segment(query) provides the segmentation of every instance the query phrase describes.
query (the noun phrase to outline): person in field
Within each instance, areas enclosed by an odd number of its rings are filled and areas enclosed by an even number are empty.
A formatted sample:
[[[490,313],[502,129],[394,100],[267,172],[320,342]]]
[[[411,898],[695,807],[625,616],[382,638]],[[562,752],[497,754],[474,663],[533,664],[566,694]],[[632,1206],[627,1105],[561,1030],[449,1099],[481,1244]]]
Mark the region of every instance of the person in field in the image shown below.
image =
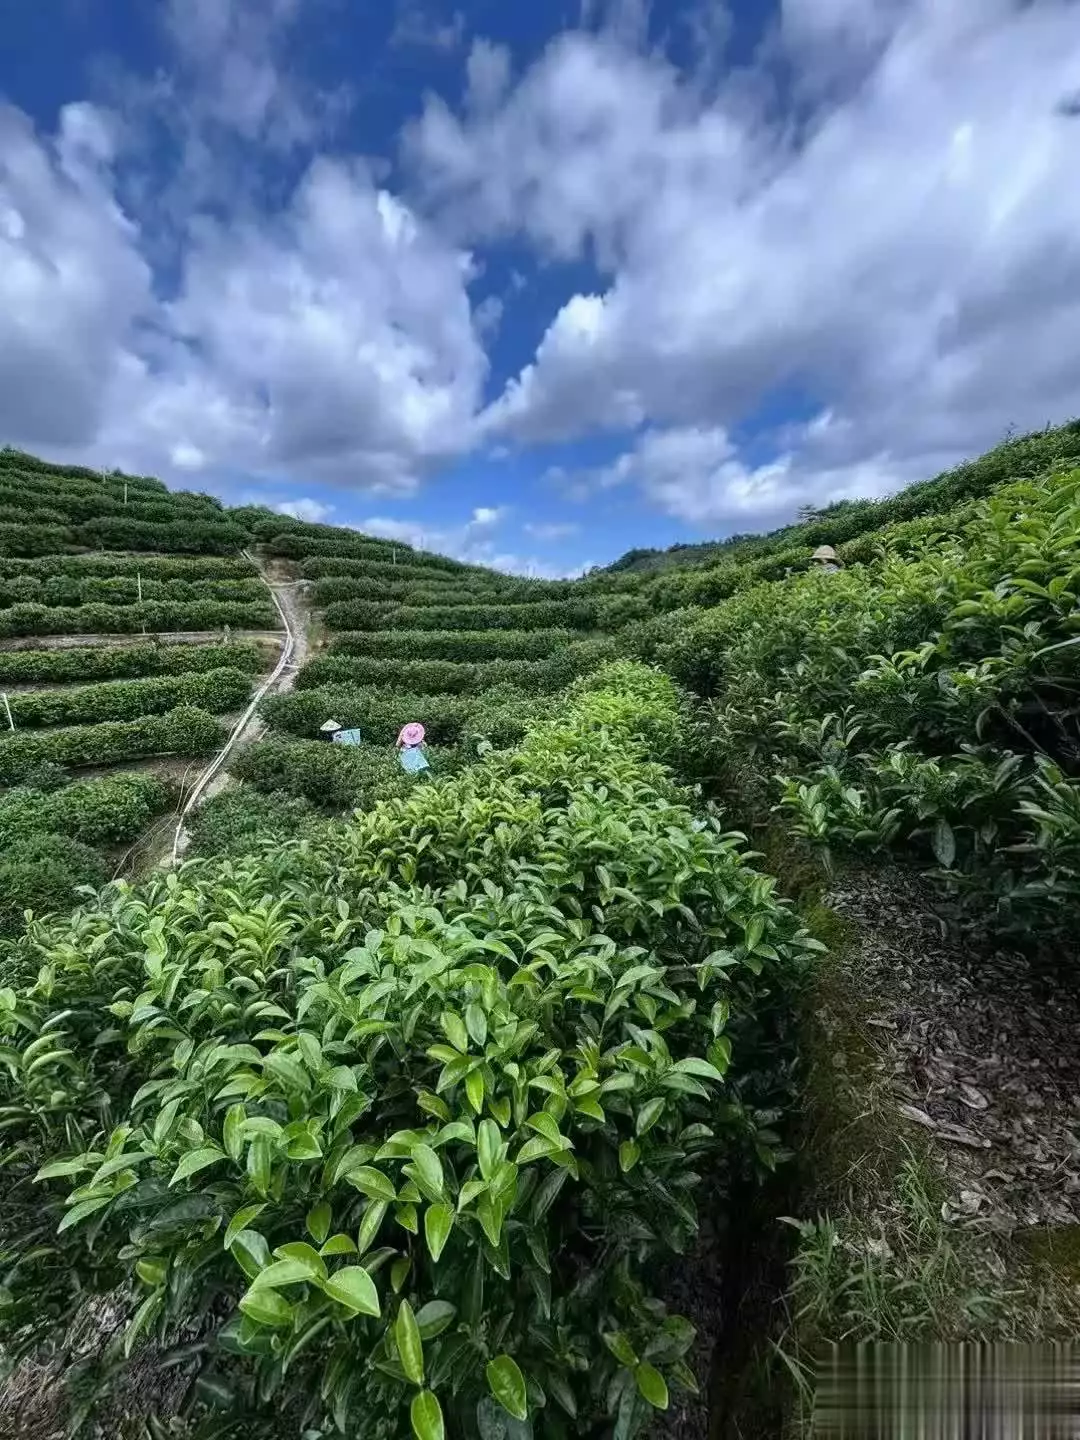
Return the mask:
[[[834,548],[829,545],[821,545],[813,553],[811,560],[816,567],[828,573],[835,573],[843,568],[843,564]]]

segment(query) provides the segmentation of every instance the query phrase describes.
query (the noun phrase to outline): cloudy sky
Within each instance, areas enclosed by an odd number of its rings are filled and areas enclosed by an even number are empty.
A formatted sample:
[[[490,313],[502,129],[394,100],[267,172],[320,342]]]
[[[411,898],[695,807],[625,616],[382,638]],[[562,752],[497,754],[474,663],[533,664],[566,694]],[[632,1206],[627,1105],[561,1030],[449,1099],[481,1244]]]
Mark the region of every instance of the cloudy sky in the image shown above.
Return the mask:
[[[1080,414],[1080,2],[1069,0],[423,0],[10,0],[0,30],[0,440],[54,456],[160,474],[169,482],[380,531],[504,565],[552,574],[611,559],[632,545],[663,545],[782,523],[803,504],[891,490],[995,443],[1009,427],[1032,428]]]

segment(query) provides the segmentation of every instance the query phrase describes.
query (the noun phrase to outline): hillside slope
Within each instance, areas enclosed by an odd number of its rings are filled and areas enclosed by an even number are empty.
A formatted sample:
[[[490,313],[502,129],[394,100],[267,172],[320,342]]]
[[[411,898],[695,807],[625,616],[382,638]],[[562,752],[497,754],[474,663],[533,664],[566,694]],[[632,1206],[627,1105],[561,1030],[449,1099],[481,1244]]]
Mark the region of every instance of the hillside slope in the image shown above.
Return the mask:
[[[212,497],[169,491],[157,480],[50,465],[20,452],[0,452],[0,841],[0,931],[19,928],[25,911],[71,905],[77,885],[100,883],[116,872],[156,818],[175,808],[181,789],[223,739],[225,718],[243,709],[255,676],[272,664],[279,618],[254,567],[240,552],[248,536]]]
[[[1009,439],[980,457],[879,500],[846,499],[820,509],[809,509],[800,521],[765,534],[738,534],[719,541],[675,544],[667,549],[634,548],[598,572],[650,574],[672,568],[712,565],[725,561],[747,562],[781,550],[825,544],[836,545],[897,522],[941,513],[962,501],[986,495],[1005,480],[1038,474],[1054,461],[1080,457],[1080,419],[1066,425]]]
[[[798,1421],[788,1387],[823,1341],[1065,1339],[1076,1331],[1075,977],[1068,971],[1080,917],[1080,426],[1032,437],[889,505],[810,522],[715,564],[571,582],[521,580],[335,527],[307,526],[254,508],[206,521],[206,543],[238,547],[182,560],[171,552],[96,552],[69,512],[37,555],[4,559],[44,611],[93,607],[64,587],[106,579],[137,615],[150,599],[123,587],[153,563],[249,565],[306,588],[315,642],[292,691],[261,704],[267,734],[232,765],[234,783],[193,818],[195,858],[106,889],[0,945],[0,1111],[7,1117],[0,1192],[0,1347],[22,1433],[42,1438],[63,1423],[63,1374],[87,1346],[81,1399],[106,1425],[237,1440],[337,1431],[383,1439],[781,1435]],[[21,728],[0,741],[0,777],[25,780],[39,734],[76,766],[129,758],[133,723],[99,711],[144,704],[202,648],[155,641],[47,651],[10,636],[0,666],[22,667]],[[0,797],[41,854],[85,794],[67,773],[48,797],[20,782]],[[846,568],[816,572],[823,522]],[[95,484],[80,473],[53,477],[61,498]],[[106,1294],[122,1347],[97,1334]],[[123,503],[121,476],[101,481],[105,504]],[[424,745],[402,747],[404,726],[424,726]]]

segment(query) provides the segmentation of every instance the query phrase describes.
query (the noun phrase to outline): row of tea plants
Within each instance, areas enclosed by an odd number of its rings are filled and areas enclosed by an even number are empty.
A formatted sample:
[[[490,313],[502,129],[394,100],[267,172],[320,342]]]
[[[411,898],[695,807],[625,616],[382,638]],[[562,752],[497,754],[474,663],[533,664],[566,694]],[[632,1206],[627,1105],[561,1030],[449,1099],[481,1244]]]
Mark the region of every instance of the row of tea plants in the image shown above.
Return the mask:
[[[0,1322],[8,1354],[39,1353],[89,1295],[130,1296],[125,1353],[153,1344],[198,1370],[192,1403],[213,1405],[216,1435],[513,1436],[637,1435],[674,1388],[696,1383],[684,1360],[693,1332],[653,1291],[659,1261],[691,1242],[703,1174],[716,1205],[726,1176],[776,1164],[775,1106],[786,1097],[785,989],[816,945],[733,838],[693,812],[656,756],[675,752],[681,719],[675,688],[658,672],[623,662],[580,684],[558,719],[536,726],[523,743],[315,835],[225,862],[198,860],[138,887],[116,884],[69,920],[34,924],[1,960],[0,1091],[6,1146]]]
[[[1004,485],[973,507],[959,530],[930,534],[912,551],[894,552],[884,534],[877,554],[839,574],[807,574],[752,588],[709,610],[686,610],[625,634],[627,648],[661,661],[677,679],[706,698],[700,738],[720,784],[738,783],[739,765],[772,780],[772,798],[793,830],[831,859],[838,849],[881,850],[895,845],[920,858],[957,898],[1004,930],[1047,936],[1072,929],[1080,895],[1080,470],[1058,471]]]

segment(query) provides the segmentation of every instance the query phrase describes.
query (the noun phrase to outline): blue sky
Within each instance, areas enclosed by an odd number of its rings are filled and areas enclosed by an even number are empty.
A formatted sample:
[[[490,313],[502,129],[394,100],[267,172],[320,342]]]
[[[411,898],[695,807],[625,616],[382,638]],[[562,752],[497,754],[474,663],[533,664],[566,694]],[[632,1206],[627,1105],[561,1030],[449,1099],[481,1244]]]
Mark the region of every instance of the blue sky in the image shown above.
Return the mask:
[[[474,0],[41,0],[8,9],[0,36],[0,439],[56,457],[158,473],[172,483],[374,530],[509,568],[551,575],[610,560],[633,545],[667,545],[784,523],[804,504],[889,491],[987,447],[1013,425],[1028,429],[1080,413],[1080,6],[1076,0],[984,0],[972,7],[927,0],[550,0],[530,5]]]

